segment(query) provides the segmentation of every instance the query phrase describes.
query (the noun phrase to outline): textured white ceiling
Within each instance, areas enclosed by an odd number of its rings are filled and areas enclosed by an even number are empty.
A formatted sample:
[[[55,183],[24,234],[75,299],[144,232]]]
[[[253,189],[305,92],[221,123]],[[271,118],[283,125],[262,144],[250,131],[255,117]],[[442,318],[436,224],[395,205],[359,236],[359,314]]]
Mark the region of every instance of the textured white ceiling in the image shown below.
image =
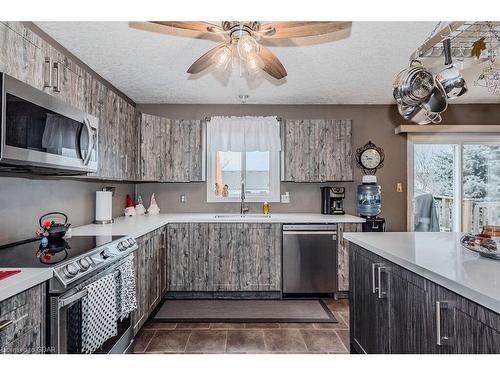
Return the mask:
[[[225,72],[211,70],[192,77],[186,73],[187,68],[202,54],[216,45],[215,41],[188,37],[198,35],[188,32],[171,35],[157,34],[129,28],[127,22],[37,22],[38,26],[110,82],[138,103],[180,103],[227,104],[240,102],[238,95],[245,94],[249,95],[248,103],[263,104],[384,104],[393,103],[391,89],[394,76],[407,65],[409,54],[432,32],[435,22],[353,22],[350,32],[325,38],[294,39],[283,45],[270,46],[271,50],[280,58],[289,74],[284,80],[277,81],[262,73],[252,75],[240,74],[237,65]],[[469,92],[455,103],[500,102],[500,97],[489,94],[486,89],[474,86],[473,81],[481,67],[475,63],[463,73],[469,80]],[[441,67],[442,59],[431,62]]]

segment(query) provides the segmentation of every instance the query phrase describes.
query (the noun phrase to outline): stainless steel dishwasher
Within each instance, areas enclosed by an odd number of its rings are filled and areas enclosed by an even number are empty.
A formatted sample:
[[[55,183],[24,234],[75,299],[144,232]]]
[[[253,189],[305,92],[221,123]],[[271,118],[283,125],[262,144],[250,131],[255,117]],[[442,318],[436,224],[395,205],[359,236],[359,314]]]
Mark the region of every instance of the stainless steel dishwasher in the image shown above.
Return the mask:
[[[283,269],[282,273],[283,281],[283,297],[289,297],[294,295],[333,294],[337,291],[337,224],[285,224],[283,228]]]

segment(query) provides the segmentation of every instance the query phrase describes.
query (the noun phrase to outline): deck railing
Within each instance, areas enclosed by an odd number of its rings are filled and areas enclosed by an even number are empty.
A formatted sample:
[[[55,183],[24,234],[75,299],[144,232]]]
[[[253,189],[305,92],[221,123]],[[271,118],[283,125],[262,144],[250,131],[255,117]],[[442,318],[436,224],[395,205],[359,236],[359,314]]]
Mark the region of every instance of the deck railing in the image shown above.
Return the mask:
[[[462,221],[463,223],[463,227],[462,231],[467,232],[480,233],[484,225],[500,225],[500,201],[482,202],[478,202],[471,199],[464,199],[462,211],[463,215]],[[445,196],[434,196],[440,225],[440,230],[443,232],[449,232],[453,230],[453,197]]]

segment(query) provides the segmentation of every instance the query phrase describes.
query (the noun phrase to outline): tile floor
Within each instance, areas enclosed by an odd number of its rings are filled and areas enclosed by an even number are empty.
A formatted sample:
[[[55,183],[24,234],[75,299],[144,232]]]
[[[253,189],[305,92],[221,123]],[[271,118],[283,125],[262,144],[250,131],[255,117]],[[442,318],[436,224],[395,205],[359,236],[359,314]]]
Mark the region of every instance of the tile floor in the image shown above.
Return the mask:
[[[345,354],[349,352],[349,312],[348,299],[343,300],[324,300],[337,319],[339,323],[323,323],[319,324],[307,323],[161,323],[147,322],[135,338],[134,353],[272,353],[341,353]]]

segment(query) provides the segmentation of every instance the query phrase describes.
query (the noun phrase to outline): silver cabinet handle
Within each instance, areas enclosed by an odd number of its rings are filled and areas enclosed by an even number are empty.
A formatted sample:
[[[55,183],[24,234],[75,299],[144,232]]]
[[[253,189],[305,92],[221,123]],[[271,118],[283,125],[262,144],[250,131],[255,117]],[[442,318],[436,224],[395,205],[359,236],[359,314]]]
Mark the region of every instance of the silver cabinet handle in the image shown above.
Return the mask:
[[[52,77],[53,65],[53,61],[51,57],[46,57],[45,59],[45,63],[44,82],[44,88],[52,87]]]
[[[20,318],[15,319],[0,321],[0,332],[4,330],[13,324],[17,323],[22,320],[28,317],[28,314],[25,314],[19,317]]]
[[[372,294],[376,294],[378,290],[378,288],[376,284],[376,274],[375,276],[376,270],[379,265],[378,263],[372,263]]]
[[[7,328],[14,323],[14,320],[2,320],[4,321],[0,321],[0,332],[1,332]]]
[[[55,85],[53,85],[53,88],[55,92],[60,92],[61,90],[61,63],[57,61],[58,62],[54,62],[53,67],[55,70],[56,74],[55,81]]]
[[[386,272],[386,268],[381,265],[379,265],[377,275],[378,275],[377,280],[378,278],[378,298],[381,299],[386,297],[387,296],[387,292],[382,290],[382,273],[385,272]]]
[[[436,332],[437,340],[436,342],[437,346],[444,346],[448,343],[449,339],[447,336],[442,336],[441,325],[441,310],[445,310],[448,309],[448,302],[446,301],[436,301]]]

